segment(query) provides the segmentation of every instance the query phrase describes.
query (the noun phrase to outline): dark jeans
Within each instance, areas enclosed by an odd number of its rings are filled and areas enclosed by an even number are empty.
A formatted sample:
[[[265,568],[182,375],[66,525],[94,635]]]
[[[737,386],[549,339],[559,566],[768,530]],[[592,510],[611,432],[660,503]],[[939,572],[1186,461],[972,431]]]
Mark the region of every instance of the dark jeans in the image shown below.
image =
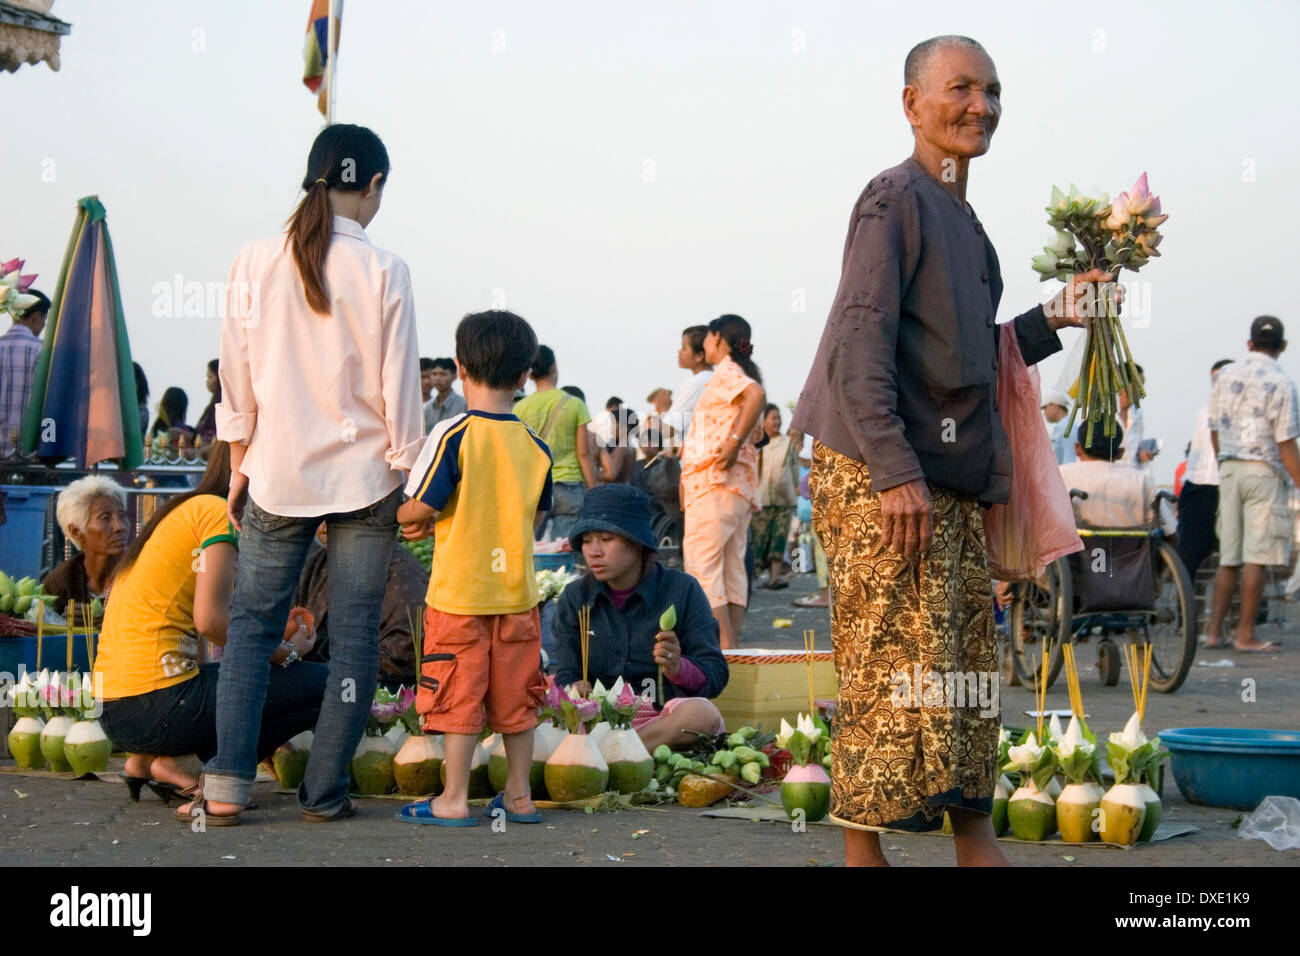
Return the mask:
[[[242,523],[236,581],[217,691],[217,753],[205,766],[205,796],[215,801],[247,805],[256,773],[258,721],[267,694],[269,659],[281,642],[296,588],[311,544],[321,520],[329,525],[327,580],[330,627],[330,657],[327,682],[299,800],[305,810],[328,815],[342,805],[348,794],[350,761],[365,730],[377,683],[381,610],[390,559],[397,530],[396,513],[403,496],[400,486],[376,503],[353,512],[304,518],[268,514],[249,498]]]
[[[1219,494],[1218,485],[1205,486],[1184,481],[1178,501],[1177,531],[1178,539],[1177,551],[1190,576],[1194,578],[1198,568],[1209,555],[1218,550],[1218,541],[1216,533],[1216,522]]]
[[[194,754],[206,762],[217,752],[216,699],[220,662],[201,665],[194,677],[178,684],[144,694],[104,702],[101,720],[105,731],[117,747],[129,752],[160,756],[180,756]],[[324,665],[302,662],[285,667],[271,667],[256,749],[259,761],[271,756],[275,749],[293,736],[316,725],[328,671]]]

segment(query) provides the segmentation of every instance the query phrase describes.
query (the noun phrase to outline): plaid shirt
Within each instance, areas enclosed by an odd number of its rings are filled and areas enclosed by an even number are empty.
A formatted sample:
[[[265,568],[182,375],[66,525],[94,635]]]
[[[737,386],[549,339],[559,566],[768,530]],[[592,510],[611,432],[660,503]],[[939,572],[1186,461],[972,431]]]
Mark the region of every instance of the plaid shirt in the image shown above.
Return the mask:
[[[0,459],[9,455],[16,449],[12,434],[21,428],[22,420],[31,394],[35,370],[42,341],[27,328],[16,323],[0,339]]]
[[[1300,408],[1296,387],[1276,359],[1259,352],[1251,352],[1245,360],[1222,368],[1214,378],[1209,409],[1209,427],[1218,434],[1219,462],[1234,460],[1261,461],[1270,464],[1280,473],[1284,472],[1278,444],[1300,436]]]

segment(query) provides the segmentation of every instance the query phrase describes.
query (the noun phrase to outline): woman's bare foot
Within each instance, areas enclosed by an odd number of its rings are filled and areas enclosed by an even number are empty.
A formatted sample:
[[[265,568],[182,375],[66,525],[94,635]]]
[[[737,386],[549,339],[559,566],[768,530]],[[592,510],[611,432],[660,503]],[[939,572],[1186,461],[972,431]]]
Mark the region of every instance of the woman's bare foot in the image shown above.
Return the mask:
[[[171,784],[183,790],[188,790],[197,784],[198,779],[184,772],[173,757],[155,757],[152,762],[150,772],[153,778],[158,781]]]
[[[845,849],[845,867],[890,866],[880,847],[879,834],[873,831],[867,831],[845,828],[843,834]]]
[[[952,825],[958,866],[1010,866],[999,845],[992,827],[991,817],[963,809],[949,808],[949,815]]]
[[[150,755],[138,754],[129,754],[125,763],[124,772],[129,777],[149,779],[152,765],[157,758]]]
[[[206,813],[217,816],[231,816],[239,813],[244,809],[243,805],[207,800]],[[178,808],[177,813],[182,816],[193,815],[195,808],[203,801],[191,801]]]

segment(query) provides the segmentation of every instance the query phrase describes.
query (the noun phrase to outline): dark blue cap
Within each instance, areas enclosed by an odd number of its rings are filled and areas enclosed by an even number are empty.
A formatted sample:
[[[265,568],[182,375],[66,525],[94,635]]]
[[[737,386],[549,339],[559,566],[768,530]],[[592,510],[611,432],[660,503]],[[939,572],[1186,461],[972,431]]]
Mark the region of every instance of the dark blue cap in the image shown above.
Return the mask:
[[[569,540],[573,550],[580,553],[583,534],[590,531],[602,531],[617,534],[645,547],[658,550],[650,522],[649,497],[642,491],[630,485],[614,483],[595,487],[586,492],[580,517],[570,533]]]

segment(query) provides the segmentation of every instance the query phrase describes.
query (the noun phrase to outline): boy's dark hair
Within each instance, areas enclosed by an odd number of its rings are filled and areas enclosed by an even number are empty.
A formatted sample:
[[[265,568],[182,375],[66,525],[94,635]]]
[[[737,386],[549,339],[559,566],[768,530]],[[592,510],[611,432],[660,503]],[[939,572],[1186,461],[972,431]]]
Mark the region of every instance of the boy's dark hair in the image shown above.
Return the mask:
[[[520,379],[529,369],[538,351],[537,338],[530,325],[516,314],[502,310],[490,310],[465,316],[458,325],[455,334],[456,354],[468,377],[489,388],[498,389],[514,388]]]
[[[51,300],[42,292],[33,288],[29,288],[26,294],[36,297],[38,301],[30,306],[22,312],[21,319],[27,319],[43,313],[48,315],[51,307]]]
[[[577,398],[585,403],[585,392],[577,386],[571,385],[566,385],[561,388],[561,390]]]
[[[1221,368],[1229,364],[1232,364],[1234,360],[1228,358],[1224,359],[1220,359],[1213,364],[1211,370],[1212,373],[1216,372]]]
[[[1114,422],[1114,435],[1108,438],[1104,433],[1104,423],[1099,421],[1093,426],[1092,443],[1087,443],[1088,422],[1084,422],[1079,427],[1077,433],[1077,441],[1087,455],[1092,458],[1108,461],[1114,461],[1119,459],[1124,437],[1124,430],[1118,422]]]
[[[703,353],[704,349],[704,340],[709,328],[704,325],[694,325],[683,330],[682,334],[687,340],[691,348],[694,353]]]
[[[612,411],[623,406],[624,403],[622,399],[616,396],[611,396],[607,401],[605,405],[606,411]]]
[[[436,366],[433,359],[425,357],[421,357],[419,360],[419,366],[421,372],[433,370]]]
[[[432,370],[444,370],[449,371],[455,377],[457,370],[454,359],[447,357],[440,357],[431,360],[428,368]]]
[[[539,344],[531,364],[531,373],[534,378],[546,377],[555,366],[556,362],[555,352],[548,346]]]

